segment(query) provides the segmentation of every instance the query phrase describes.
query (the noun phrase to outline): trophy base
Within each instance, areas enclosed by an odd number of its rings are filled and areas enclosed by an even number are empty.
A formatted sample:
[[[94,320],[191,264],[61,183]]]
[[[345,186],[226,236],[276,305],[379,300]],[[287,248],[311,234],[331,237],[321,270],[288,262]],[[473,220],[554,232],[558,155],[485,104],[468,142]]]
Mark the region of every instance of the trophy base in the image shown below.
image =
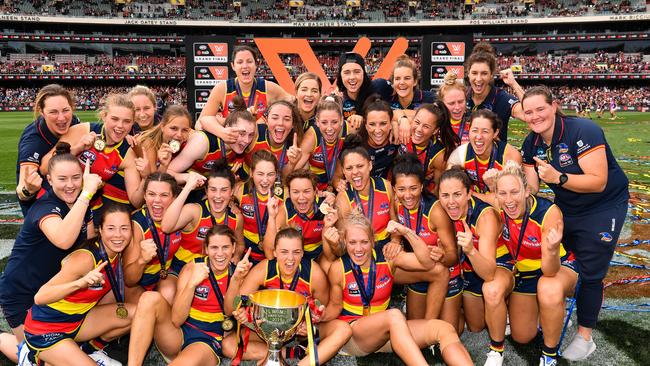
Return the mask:
[[[258,365],[267,366],[289,366],[289,363],[283,358],[281,354],[281,350],[277,350],[269,349],[269,351],[265,359]]]

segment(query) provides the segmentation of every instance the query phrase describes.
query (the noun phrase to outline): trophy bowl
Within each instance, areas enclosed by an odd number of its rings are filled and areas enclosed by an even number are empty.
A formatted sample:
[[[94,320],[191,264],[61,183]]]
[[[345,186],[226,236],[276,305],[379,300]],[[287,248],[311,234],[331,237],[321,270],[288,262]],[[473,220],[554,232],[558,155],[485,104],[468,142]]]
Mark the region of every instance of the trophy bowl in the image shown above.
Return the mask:
[[[302,322],[306,306],[306,298],[302,295],[292,291],[279,289],[269,289],[256,292],[249,296],[249,300],[251,304],[252,321],[255,332],[267,343],[269,349],[263,365],[274,366],[287,365],[286,361],[281,357],[281,350],[283,345],[293,337],[297,330],[299,324]]]

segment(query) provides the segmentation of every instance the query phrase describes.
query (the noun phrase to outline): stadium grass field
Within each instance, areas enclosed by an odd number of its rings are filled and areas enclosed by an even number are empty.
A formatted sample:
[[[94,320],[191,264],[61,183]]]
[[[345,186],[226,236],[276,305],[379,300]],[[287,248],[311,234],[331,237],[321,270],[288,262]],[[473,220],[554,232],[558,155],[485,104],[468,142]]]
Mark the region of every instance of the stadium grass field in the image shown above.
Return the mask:
[[[650,113],[621,112],[616,120],[595,119],[603,128],[614,153],[629,177],[633,193],[631,214],[635,214],[646,220],[650,218],[646,209],[650,208]],[[572,363],[561,360],[561,365],[650,365],[650,354],[647,350],[647,340],[650,335],[650,317],[646,313],[603,310],[594,338],[599,348],[587,361]],[[16,218],[13,189],[15,189],[15,167],[18,139],[23,129],[32,119],[32,112],[0,112],[0,187],[5,193],[0,193],[0,220]],[[623,306],[631,303],[645,304],[650,302],[650,286],[638,285],[612,286],[606,290],[606,305]],[[506,342],[506,352],[505,365],[537,365],[541,346],[538,340],[528,345],[516,345],[508,338]],[[393,355],[382,354],[359,358],[337,356],[330,364],[347,366],[358,365],[398,365],[403,364]],[[461,338],[476,364],[483,365],[489,339],[484,331],[476,334],[465,332]],[[16,223],[0,223],[0,272],[4,267],[7,256],[19,227]],[[650,225],[645,221],[628,221],[621,237],[622,242],[636,238],[650,239]],[[510,121],[509,140],[516,147],[520,146],[527,131],[522,121]],[[607,281],[649,273],[644,271],[612,267]],[[627,253],[648,257],[650,245],[640,245]],[[163,363],[156,351],[151,351],[145,365],[159,365]],[[96,112],[77,112],[78,117],[83,121],[97,121]],[[440,364],[440,359],[425,351],[430,364]],[[639,264],[649,264],[616,256],[617,261]],[[0,317],[0,330],[9,331],[4,319]],[[11,365],[6,359],[0,356],[0,366]],[[568,340],[575,334],[575,326],[569,331]]]

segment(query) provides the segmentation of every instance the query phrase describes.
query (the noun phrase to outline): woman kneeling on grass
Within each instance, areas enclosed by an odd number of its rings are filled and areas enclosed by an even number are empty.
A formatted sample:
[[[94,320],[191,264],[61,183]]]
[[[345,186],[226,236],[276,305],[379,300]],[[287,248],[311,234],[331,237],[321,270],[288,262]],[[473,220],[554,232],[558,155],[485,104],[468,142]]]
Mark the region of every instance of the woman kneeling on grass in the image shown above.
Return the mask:
[[[385,259],[383,253],[374,251],[374,237],[371,225],[367,218],[354,211],[343,222],[343,238],[347,254],[333,262],[328,275],[331,287],[328,304],[320,321],[326,321],[338,318],[350,323],[352,330],[352,337],[342,349],[345,353],[356,356],[363,356],[376,352],[395,352],[406,365],[428,365],[420,349],[439,342],[444,361],[450,365],[472,365],[471,359],[452,326],[442,320],[406,320],[399,309],[388,309],[394,276],[401,271],[421,271],[432,265],[429,258],[429,250],[424,242],[410,229],[394,221],[390,221],[388,230],[402,235],[413,247],[414,253],[401,252],[391,260]],[[338,243],[338,230],[330,226],[324,234],[328,239],[328,243]]]
[[[151,291],[145,292],[140,298],[132,326],[129,348],[129,365],[141,365],[153,338],[159,351],[167,359],[173,359],[172,365],[218,365],[222,354],[221,341],[224,336],[224,320],[231,311],[233,302],[240,286],[229,285],[242,282],[251,266],[248,260],[250,250],[236,266],[231,263],[236,243],[234,232],[228,226],[216,225],[209,229],[204,244],[205,256],[197,258],[183,267],[178,280],[178,290],[171,307],[159,292]]]

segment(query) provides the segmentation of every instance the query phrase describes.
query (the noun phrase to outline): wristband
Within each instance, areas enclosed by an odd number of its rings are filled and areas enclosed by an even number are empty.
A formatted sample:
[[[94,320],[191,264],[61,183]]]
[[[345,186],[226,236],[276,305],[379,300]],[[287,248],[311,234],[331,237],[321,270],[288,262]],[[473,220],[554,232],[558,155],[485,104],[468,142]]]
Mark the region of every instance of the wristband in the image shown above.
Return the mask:
[[[94,195],[94,194],[88,191],[84,190],[80,193],[79,197],[81,197],[85,198],[89,201],[91,200]]]
[[[30,193],[28,189],[24,186],[23,185],[21,192],[25,198],[30,198],[34,196],[37,192],[34,193]]]

